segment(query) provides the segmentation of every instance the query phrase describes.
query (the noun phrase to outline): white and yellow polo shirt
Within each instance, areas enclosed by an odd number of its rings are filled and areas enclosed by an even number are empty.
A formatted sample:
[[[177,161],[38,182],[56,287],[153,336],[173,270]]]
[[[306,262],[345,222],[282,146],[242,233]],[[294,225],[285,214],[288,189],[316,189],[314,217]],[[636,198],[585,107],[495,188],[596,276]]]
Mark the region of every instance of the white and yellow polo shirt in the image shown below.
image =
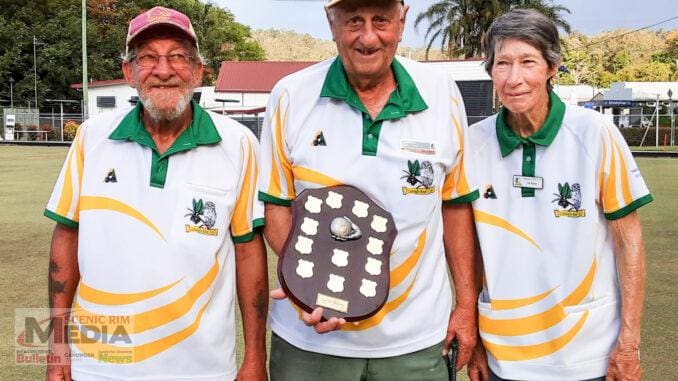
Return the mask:
[[[258,141],[245,127],[225,117],[204,111],[193,102],[193,121],[166,153],[159,154],[140,118],[141,107],[102,115],[89,120],[80,127],[46,208],[45,215],[63,224],[79,229],[78,260],[81,277],[73,307],[75,328],[71,336],[73,378],[79,380],[111,380],[115,379],[150,380],[190,379],[203,380],[233,380],[236,376],[234,303],[235,277],[234,243],[251,241],[256,227],[263,224],[263,205],[256,198]]]
[[[273,301],[270,318],[271,330],[295,346],[310,351],[340,356],[370,358],[394,356],[412,352],[437,344],[444,339],[451,310],[451,289],[444,252],[441,210],[442,202],[467,203],[478,197],[477,191],[467,180],[464,159],[467,126],[462,98],[453,80],[446,74],[410,60],[395,58],[392,67],[398,86],[377,118],[372,119],[348,82],[341,60],[332,58],[284,78],[274,87],[265,118],[262,136],[262,174],[260,178],[260,200],[286,206],[304,189],[344,184],[356,187],[393,215],[398,232],[390,258],[390,295],[385,305],[376,315],[355,324],[346,324],[341,331],[320,335],[300,321],[298,312],[289,300]]]
[[[501,378],[527,380],[578,380],[604,376],[609,354],[618,336],[620,307],[619,292],[611,232],[607,220],[619,218],[653,200],[624,140],[616,127],[594,111],[564,104],[555,94],[550,93],[551,110],[543,127],[529,138],[520,138],[505,124],[505,108],[499,114],[471,126],[473,178],[480,187],[481,197],[473,204],[477,229],[483,256],[486,286],[479,300],[479,327],[492,370]]]

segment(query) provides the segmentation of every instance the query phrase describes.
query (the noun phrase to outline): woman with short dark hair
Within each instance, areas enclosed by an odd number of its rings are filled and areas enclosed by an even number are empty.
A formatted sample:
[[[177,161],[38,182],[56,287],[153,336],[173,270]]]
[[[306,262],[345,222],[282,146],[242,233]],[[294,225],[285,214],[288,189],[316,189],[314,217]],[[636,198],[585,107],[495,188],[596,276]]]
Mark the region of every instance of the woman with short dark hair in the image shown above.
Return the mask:
[[[474,212],[484,265],[485,285],[479,299],[479,327],[484,350],[480,346],[469,365],[470,379],[515,380],[603,380],[607,374],[612,380],[640,380],[639,349],[644,280],[644,251],[639,220],[635,210],[653,200],[627,146],[615,125],[599,113],[563,103],[552,90],[551,82],[562,62],[558,31],[552,21],[535,10],[517,9],[497,18],[487,32],[485,39],[486,66],[503,106],[496,115],[470,127],[471,167],[483,196],[474,203]]]

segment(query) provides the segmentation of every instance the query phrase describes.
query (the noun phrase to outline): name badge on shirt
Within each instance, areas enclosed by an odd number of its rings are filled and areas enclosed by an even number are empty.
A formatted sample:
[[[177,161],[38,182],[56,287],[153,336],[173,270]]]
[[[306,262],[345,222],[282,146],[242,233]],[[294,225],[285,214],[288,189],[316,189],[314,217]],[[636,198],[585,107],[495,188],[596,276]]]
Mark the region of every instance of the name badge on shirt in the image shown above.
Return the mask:
[[[513,178],[513,187],[520,188],[543,189],[543,178],[539,177],[522,176],[514,175]]]
[[[401,146],[401,150],[416,153],[428,155],[435,155],[436,151],[435,145],[434,143],[409,140],[401,140],[400,144]]]

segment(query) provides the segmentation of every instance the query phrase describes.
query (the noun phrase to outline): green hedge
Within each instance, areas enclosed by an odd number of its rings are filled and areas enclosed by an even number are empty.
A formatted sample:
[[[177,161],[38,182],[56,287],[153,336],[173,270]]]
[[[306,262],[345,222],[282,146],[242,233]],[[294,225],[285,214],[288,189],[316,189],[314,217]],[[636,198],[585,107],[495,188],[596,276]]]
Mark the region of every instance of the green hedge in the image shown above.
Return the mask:
[[[641,141],[646,130],[645,128],[637,127],[633,127],[631,128],[624,128],[620,129],[621,132],[626,141],[629,146],[640,146]],[[653,125],[649,130],[645,139],[643,146],[655,146],[655,135],[656,129]],[[670,127],[659,127],[659,144],[662,145],[664,144],[664,136],[666,135],[667,142],[670,142]]]

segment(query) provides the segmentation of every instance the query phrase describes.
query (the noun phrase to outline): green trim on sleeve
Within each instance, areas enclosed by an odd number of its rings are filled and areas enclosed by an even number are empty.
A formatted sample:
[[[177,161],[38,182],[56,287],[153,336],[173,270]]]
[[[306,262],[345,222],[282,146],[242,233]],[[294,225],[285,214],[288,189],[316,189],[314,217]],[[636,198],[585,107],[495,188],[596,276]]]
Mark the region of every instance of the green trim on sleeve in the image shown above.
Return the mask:
[[[47,209],[45,209],[43,214],[44,216],[53,220],[58,223],[62,224],[71,228],[78,228],[79,224],[78,222],[72,220],[55,213]]]
[[[479,190],[475,190],[475,191],[463,196],[448,200],[443,200],[444,205],[445,204],[463,204],[472,202],[476,200],[480,197]]]
[[[256,231],[256,229],[263,226],[264,224],[264,218],[258,218],[253,221],[253,227],[252,231],[246,234],[240,236],[236,236],[232,237],[232,241],[235,243],[245,243],[250,241],[254,238]]]
[[[259,191],[258,196],[259,200],[266,203],[272,203],[277,205],[289,207],[292,203],[292,200],[287,200],[275,197],[263,192]]]
[[[641,197],[642,198],[637,199],[628,205],[614,212],[609,213],[605,213],[605,218],[608,220],[613,220],[618,219],[625,216],[639,208],[653,201],[653,198],[651,194],[646,195]]]
[[[232,239],[233,243],[237,244],[241,243],[245,243],[250,241],[254,238],[255,234],[255,232],[253,231],[251,232],[241,236],[236,236],[232,237]]]
[[[263,218],[258,218],[253,221],[253,229],[256,229],[265,225],[265,219]]]

